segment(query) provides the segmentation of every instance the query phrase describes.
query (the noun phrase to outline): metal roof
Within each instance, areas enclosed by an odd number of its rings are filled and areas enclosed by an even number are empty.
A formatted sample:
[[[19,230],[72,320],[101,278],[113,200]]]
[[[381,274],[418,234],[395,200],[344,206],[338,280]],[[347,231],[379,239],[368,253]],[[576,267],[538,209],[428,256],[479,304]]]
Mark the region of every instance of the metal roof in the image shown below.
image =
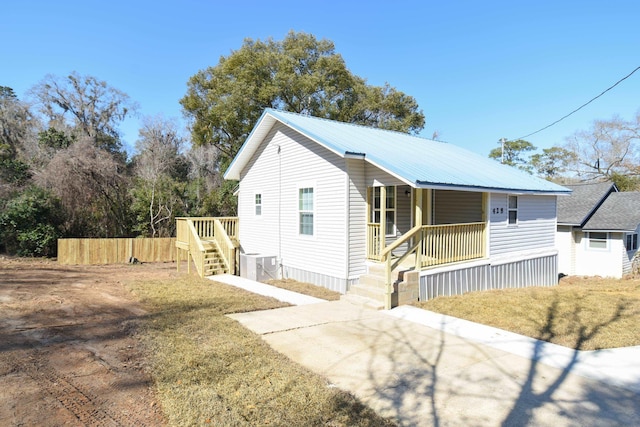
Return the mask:
[[[566,187],[572,190],[572,194],[568,197],[563,197],[558,199],[557,210],[557,220],[558,224],[567,225],[582,226],[603,202],[611,192],[618,191],[613,183],[605,182],[599,183],[589,183],[566,185]]]
[[[640,223],[640,192],[615,192],[610,194],[607,198],[583,227],[583,231],[624,231],[631,232],[635,231]]]
[[[365,161],[397,177],[413,187],[434,188],[465,189],[469,191],[487,191],[554,194],[569,194],[571,190],[528,174],[513,167],[503,165],[493,160],[448,143],[431,140],[403,133],[340,122],[270,109],[266,109],[225,174],[225,179],[239,179],[241,170],[247,165],[258,146],[276,122],[280,122],[306,136],[341,157],[357,155],[363,156]]]

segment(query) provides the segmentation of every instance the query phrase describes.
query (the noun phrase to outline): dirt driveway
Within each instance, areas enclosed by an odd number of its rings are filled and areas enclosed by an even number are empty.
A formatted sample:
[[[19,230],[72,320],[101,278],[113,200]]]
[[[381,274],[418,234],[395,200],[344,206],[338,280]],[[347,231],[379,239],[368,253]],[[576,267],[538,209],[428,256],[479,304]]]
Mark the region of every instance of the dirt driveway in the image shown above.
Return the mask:
[[[145,312],[123,285],[123,281],[138,277],[166,279],[175,275],[175,264],[116,265],[110,266],[61,266],[54,262],[37,260],[29,261],[0,257],[0,426],[40,425],[125,426],[153,426],[165,424],[161,411],[154,398],[150,377],[146,371],[144,351],[136,337],[137,321]]]

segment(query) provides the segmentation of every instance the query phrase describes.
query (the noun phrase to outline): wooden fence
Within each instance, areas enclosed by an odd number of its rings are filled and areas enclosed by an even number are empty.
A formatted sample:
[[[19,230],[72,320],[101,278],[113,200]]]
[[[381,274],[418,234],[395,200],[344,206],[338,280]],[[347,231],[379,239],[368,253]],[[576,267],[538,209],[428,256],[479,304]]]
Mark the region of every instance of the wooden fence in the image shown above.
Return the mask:
[[[108,264],[127,263],[132,256],[141,262],[172,262],[176,260],[175,238],[110,238],[106,239],[58,239],[58,263],[66,265],[89,264]]]

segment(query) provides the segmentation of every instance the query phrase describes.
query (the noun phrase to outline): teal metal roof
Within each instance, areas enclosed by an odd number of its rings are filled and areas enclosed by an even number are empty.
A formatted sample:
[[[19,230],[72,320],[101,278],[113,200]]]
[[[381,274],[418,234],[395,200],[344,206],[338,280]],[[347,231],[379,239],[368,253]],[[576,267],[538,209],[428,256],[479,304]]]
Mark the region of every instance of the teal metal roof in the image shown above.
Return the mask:
[[[530,175],[513,167],[503,165],[495,161],[451,144],[427,139],[402,133],[329,120],[270,109],[266,109],[225,174],[225,179],[239,179],[240,172],[247,163],[261,141],[277,121],[288,126],[327,148],[340,156],[361,155],[368,162],[399,178],[414,187],[464,189],[480,191],[489,190],[529,193],[569,194],[570,190],[545,180]]]

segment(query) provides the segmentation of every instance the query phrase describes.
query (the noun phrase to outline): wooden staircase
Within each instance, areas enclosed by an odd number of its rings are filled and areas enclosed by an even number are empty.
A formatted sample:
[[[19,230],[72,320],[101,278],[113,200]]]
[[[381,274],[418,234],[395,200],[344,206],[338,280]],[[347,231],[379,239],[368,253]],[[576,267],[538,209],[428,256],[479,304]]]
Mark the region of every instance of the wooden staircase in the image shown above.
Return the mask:
[[[230,273],[228,269],[225,265],[224,260],[221,255],[214,242],[207,241],[203,241],[204,253],[204,271],[203,276],[209,276],[219,274],[225,274]]]
[[[239,246],[238,235],[238,219],[234,217],[200,217],[196,218],[176,218],[176,234],[177,264],[179,269],[182,252],[187,254],[188,269],[190,273],[192,263],[196,268],[201,277],[219,274],[238,274],[238,264],[237,259]]]

